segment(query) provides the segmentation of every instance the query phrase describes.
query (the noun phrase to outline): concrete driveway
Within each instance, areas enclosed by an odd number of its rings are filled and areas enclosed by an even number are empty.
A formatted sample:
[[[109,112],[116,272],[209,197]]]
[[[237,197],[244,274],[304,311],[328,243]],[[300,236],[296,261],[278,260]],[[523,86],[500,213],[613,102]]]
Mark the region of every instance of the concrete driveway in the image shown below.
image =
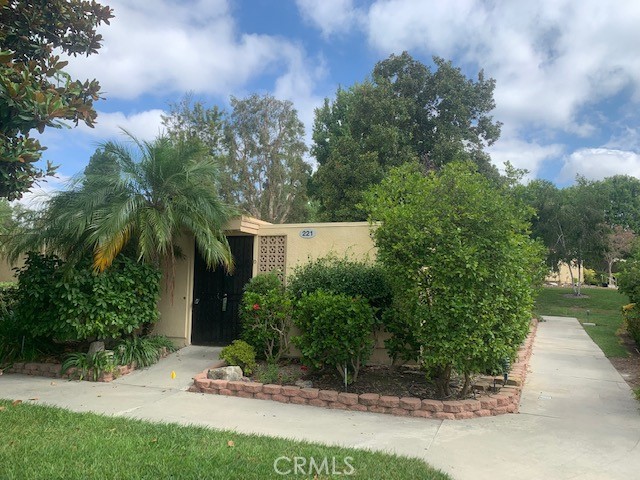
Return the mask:
[[[0,376],[0,398],[16,399],[39,398],[35,402],[56,405],[76,411],[91,411],[157,421],[204,425],[218,428],[392,452],[421,458],[459,479],[635,479],[640,471],[640,409],[628,386],[574,318],[545,317],[547,321],[540,323],[519,414],[459,421],[442,421],[340,411],[257,400],[189,393],[185,391],[190,382],[190,376],[212,364],[217,357],[217,351],[199,347],[188,347],[146,370],[137,372],[108,384],[63,381],[17,375]],[[174,381],[170,376],[172,369],[178,375]]]

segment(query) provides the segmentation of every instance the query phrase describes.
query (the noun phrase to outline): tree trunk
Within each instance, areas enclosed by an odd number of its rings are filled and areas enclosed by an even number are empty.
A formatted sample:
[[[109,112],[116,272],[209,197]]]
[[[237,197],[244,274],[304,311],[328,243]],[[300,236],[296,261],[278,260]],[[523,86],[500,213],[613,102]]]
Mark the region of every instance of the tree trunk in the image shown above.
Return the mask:
[[[90,347],[89,345],[88,355],[95,355],[97,352],[106,350],[105,349],[105,345],[103,341],[97,341],[99,340],[91,342]]]
[[[465,398],[469,393],[471,386],[471,377],[468,372],[464,372],[464,378],[465,378],[463,387],[460,393],[460,398]]]
[[[575,285],[575,279],[571,265],[571,262],[568,262],[567,265],[570,275],[572,288],[574,292],[574,294],[577,294]]]

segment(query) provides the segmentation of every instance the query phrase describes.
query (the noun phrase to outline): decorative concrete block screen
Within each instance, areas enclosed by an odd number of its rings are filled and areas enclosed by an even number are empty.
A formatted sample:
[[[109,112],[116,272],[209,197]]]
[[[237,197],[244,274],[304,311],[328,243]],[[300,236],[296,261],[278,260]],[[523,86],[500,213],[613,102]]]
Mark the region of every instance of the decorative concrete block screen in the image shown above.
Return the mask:
[[[286,264],[286,235],[276,235],[272,236],[259,236],[259,248],[258,273],[267,273],[276,270],[280,278],[284,281]]]

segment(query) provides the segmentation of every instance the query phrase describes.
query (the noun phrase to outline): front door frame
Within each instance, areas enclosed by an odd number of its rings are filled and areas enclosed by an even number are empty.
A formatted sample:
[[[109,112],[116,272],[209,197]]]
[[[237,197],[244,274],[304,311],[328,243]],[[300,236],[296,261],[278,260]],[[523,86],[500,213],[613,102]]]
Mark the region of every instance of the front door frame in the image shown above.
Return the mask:
[[[227,237],[234,259],[235,267],[232,275],[225,271],[222,266],[212,270],[207,268],[196,246],[194,257],[194,272],[191,333],[191,343],[197,345],[225,345],[238,338],[240,333],[239,310],[243,287],[253,275],[255,237],[250,235]]]

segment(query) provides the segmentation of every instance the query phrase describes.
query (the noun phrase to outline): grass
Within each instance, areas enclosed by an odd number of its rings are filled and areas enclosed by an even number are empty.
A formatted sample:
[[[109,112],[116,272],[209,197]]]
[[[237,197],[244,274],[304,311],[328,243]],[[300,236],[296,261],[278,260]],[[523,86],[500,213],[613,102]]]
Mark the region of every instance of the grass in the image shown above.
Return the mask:
[[[565,295],[573,293],[572,288],[544,287],[536,300],[535,311],[537,315],[544,315],[576,317],[582,323],[595,323],[595,326],[584,325],[586,331],[607,357],[627,357],[629,352],[622,346],[616,333],[622,325],[622,318],[621,307],[629,302],[628,297],[614,289],[600,288],[582,288],[583,297],[569,297]]]
[[[300,479],[301,474],[279,475],[274,469],[274,462],[280,457],[288,457],[277,464],[280,471],[286,471],[293,468],[294,456],[307,460],[306,473],[311,457],[319,466],[324,458],[328,458],[327,471],[322,467],[318,478],[415,479],[447,480],[449,476],[433,469],[420,460],[387,454],[320,445],[303,442],[214,430],[198,427],[151,423],[136,420],[85,413],[74,413],[58,408],[27,404],[13,405],[11,401],[0,400],[0,477],[4,479],[112,479],[116,478],[139,479],[177,478],[184,479],[261,479],[295,477]],[[344,475],[331,476],[332,461],[335,457],[336,472],[341,471]],[[345,475],[350,471],[349,464],[354,468],[353,475]],[[314,478],[312,473],[301,478]]]

